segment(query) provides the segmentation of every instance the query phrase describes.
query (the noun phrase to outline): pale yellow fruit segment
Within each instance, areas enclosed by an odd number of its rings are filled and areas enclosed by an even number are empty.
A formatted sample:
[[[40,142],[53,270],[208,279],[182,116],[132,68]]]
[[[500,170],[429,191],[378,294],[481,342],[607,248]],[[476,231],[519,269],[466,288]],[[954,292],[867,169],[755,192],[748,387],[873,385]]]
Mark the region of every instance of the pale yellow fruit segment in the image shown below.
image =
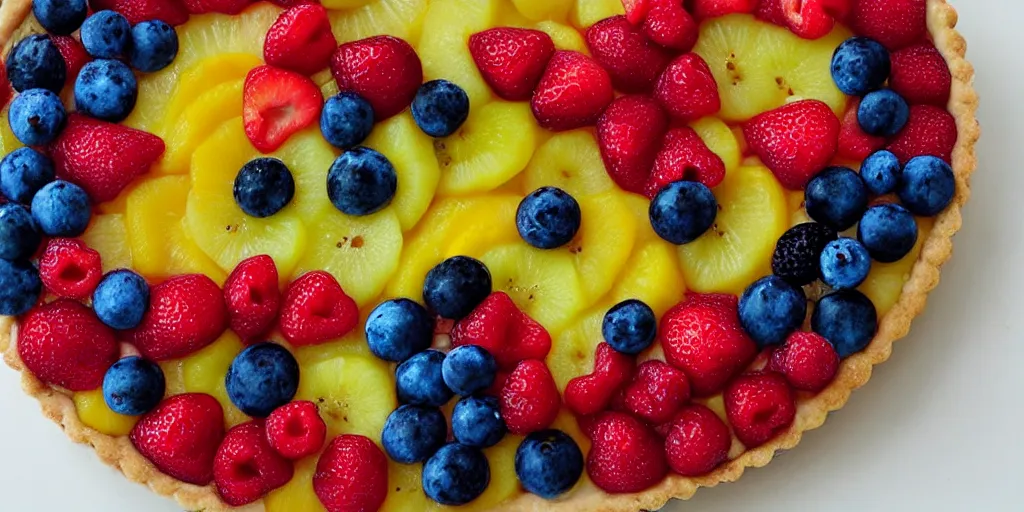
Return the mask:
[[[258,56],[246,53],[229,53],[211,56],[197,62],[191,67],[181,72],[179,80],[166,103],[161,121],[151,127],[153,132],[163,137],[172,131],[181,117],[198,98],[207,91],[225,84],[243,80],[252,69],[262,64],[262,59]],[[144,101],[140,96],[140,101]]]
[[[356,434],[365,436],[379,442],[382,429],[387,417],[397,406],[392,369],[387,363],[374,357],[352,354],[340,354],[304,366],[295,400],[309,400],[316,404],[327,425],[329,440],[341,434]]]
[[[495,195],[475,200],[473,206],[460,215],[452,217],[450,221],[455,228],[449,241],[445,243],[444,258],[462,255],[478,258],[492,248],[520,241],[515,219],[520,201],[518,197],[503,195]]]
[[[133,268],[133,261],[131,247],[129,243],[124,214],[101,214],[94,215],[87,230],[80,238],[87,245],[100,253],[102,268],[104,272],[122,268]]]
[[[180,360],[182,381],[185,393],[203,393],[211,395],[219,401],[224,411],[226,426],[230,427],[248,421],[250,418],[239,410],[230,400],[227,393],[225,383],[225,377],[233,359],[245,348],[237,336],[232,331],[226,331],[221,337],[212,344],[189,356]]]
[[[73,399],[79,419],[87,426],[103,434],[117,437],[128,435],[140,417],[123,415],[113,412],[106,403],[101,388],[92,391],[82,392],[77,392],[73,395]]]
[[[490,482],[485,492],[476,499],[465,506],[452,509],[454,510],[465,510],[473,512],[486,512],[516,495],[520,489],[519,482],[515,472],[515,453],[524,438],[520,436],[508,435],[496,445],[483,450],[489,462],[490,476]]]
[[[388,495],[379,512],[395,512],[416,511],[431,512],[444,510],[448,508],[432,500],[424,493],[422,486],[422,464],[405,465],[389,461],[388,468],[388,482],[390,489]]]
[[[329,7],[329,16],[333,32],[340,43],[386,34],[403,39],[413,45],[419,39],[428,5],[428,0],[328,0],[325,5],[331,1],[348,6]]]
[[[544,20],[565,20],[574,5],[574,0],[512,0],[512,2],[521,14],[522,13],[528,19],[537,21]]]
[[[636,234],[635,219],[622,197],[622,192],[612,191],[598,195],[582,197],[579,201],[582,217],[581,227],[574,240],[559,250],[567,251],[574,261],[585,298],[585,307],[595,302],[610,290],[633,250]]]
[[[651,240],[637,247],[628,261],[611,294],[612,299],[616,303],[631,299],[640,300],[649,305],[659,318],[668,310],[684,298],[686,291],[685,281],[682,273],[676,248],[667,242],[656,240]]]
[[[326,183],[329,170],[339,152],[323,138],[318,125],[313,125],[291,136],[284,145],[268,157],[278,158],[286,164],[292,174],[295,184],[295,195],[292,201],[282,212],[294,212],[310,226],[330,210],[334,210],[327,195]]]
[[[8,116],[8,108],[4,108],[0,114],[0,138],[0,155],[6,155],[19,148],[24,146],[15,136],[12,131],[9,122],[7,122]]]
[[[403,231],[411,230],[426,212],[433,200],[440,177],[440,169],[435,157],[433,139],[423,133],[416,124],[410,113],[406,112],[377,125],[364,145],[379,151],[393,164],[398,178],[398,184],[395,196],[390,206],[398,217]]]
[[[593,369],[596,348],[603,340],[601,329],[604,316],[611,305],[601,304],[590,309],[573,320],[568,327],[553,337],[552,349],[547,357],[546,362],[560,391],[564,392],[565,387],[572,378],[591,373]]]
[[[917,218],[919,232],[917,242],[909,254],[899,261],[891,263],[872,262],[872,267],[867,279],[859,288],[873,303],[880,318],[889,312],[899,299],[905,284],[909,280],[914,267],[918,260],[924,244],[930,234],[934,224],[934,220],[930,218]]]
[[[575,51],[589,55],[589,50],[584,39],[582,34],[574,27],[556,21],[548,20],[537,22],[534,28],[546,33],[551,37],[556,49]]]
[[[567,250],[547,251],[534,248],[521,243],[496,248],[483,255],[481,259],[491,272],[494,290],[506,291],[519,308],[554,334],[565,328],[576,315],[586,307],[587,299],[579,274],[576,269],[576,259]]]
[[[194,101],[182,114],[173,125],[167,128],[164,137],[167,149],[158,165],[159,172],[178,174],[188,174],[192,153],[207,137],[223,123],[242,114],[243,88],[244,80],[240,79],[221,84],[209,89],[198,96]]]
[[[742,155],[740,151],[739,143],[728,125],[716,117],[706,117],[690,124],[691,128],[695,130],[707,147],[723,160],[727,172],[734,170],[739,166]]]
[[[528,194],[543,186],[553,186],[564,190],[577,199],[582,197],[614,190],[616,186],[609,176],[605,169],[597,142],[593,134],[586,130],[577,130],[554,135],[538,148],[523,174],[523,193]]]
[[[298,461],[295,466],[295,470],[291,480],[283,486],[269,493],[264,500],[265,512],[327,512],[314,492],[312,482],[316,469],[318,456],[311,456]]]
[[[499,0],[431,0],[423,22],[423,34],[417,47],[426,80],[443,79],[456,83],[465,90],[470,99],[471,111],[478,109],[492,99],[491,90],[482,77],[469,51],[468,43],[471,35],[493,27],[499,13]]]
[[[624,9],[621,0],[576,0],[570,14],[570,22],[579,29],[584,30],[601,20],[614,16],[624,14]]]

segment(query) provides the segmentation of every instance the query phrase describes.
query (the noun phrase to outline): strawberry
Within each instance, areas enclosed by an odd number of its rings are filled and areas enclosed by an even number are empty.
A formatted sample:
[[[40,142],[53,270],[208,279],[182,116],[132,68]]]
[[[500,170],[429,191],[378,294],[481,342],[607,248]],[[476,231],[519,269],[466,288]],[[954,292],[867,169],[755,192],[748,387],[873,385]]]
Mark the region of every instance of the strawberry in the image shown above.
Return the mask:
[[[50,152],[58,175],[81,186],[96,203],[105,202],[116,198],[125,187],[137,177],[149,171],[151,167],[162,155],[165,149],[164,141],[155,135],[120,125],[109,123],[73,113],[68,116],[67,124],[60,136],[50,145]]]
[[[500,291],[493,293],[472,311],[470,315],[457,322],[450,333],[453,347],[468,345],[477,345],[483,347],[494,356],[500,368],[511,371],[522,361],[528,359],[544,360],[551,348],[551,338],[547,331],[538,323],[520,310],[506,293]]]
[[[224,421],[223,410],[219,402],[209,394],[189,393],[169,397],[159,404],[156,408],[140,419],[131,432],[129,438],[134,447],[160,471],[179,480],[196,485],[208,485],[214,478],[214,460],[224,435]]]
[[[510,433],[517,435],[524,435],[548,428],[555,421],[561,406],[561,400],[557,387],[549,370],[542,360],[527,360],[521,362],[507,379],[500,396],[501,412]]]
[[[306,76],[290,71],[265,65],[252,69],[245,79],[243,91],[243,112],[244,128],[247,136],[255,148],[264,153],[274,152],[293,134],[317,122],[324,102],[323,95],[319,87]]]
[[[17,343],[18,353],[27,369],[43,382],[76,391],[86,391],[100,387],[107,369],[119,358],[119,347],[113,331],[103,324],[90,309],[77,302],[65,299],[60,299],[34,309],[22,318]]]
[[[573,51],[557,51],[548,64],[531,100],[531,105],[535,118],[542,127],[555,131],[563,131],[593,125],[614,98],[614,92],[609,74],[599,63],[589,56]]]
[[[643,31],[650,40],[664,47],[684,53],[690,51],[696,43],[698,36],[699,26],[690,13],[686,11],[678,0],[654,0],[643,24]]]
[[[129,333],[129,340],[147,360],[161,361],[186,356],[213,343],[227,328],[228,317],[221,290],[208,276],[197,274],[174,277],[152,288],[149,308],[139,326]]]
[[[642,491],[661,481],[668,472],[664,446],[654,431],[639,420],[623,413],[609,412],[603,414],[593,422],[589,429],[592,445],[586,460],[586,470],[592,481],[600,488],[610,493],[633,493]]]
[[[732,295],[709,295],[691,294],[686,301],[676,306],[663,316],[659,330],[659,339],[665,353],[666,361],[683,371],[689,379],[693,396],[709,396],[722,389],[730,379],[745,368],[757,355],[757,347],[740,326],[738,314],[738,298]]]
[[[924,39],[927,32],[927,0],[853,0],[850,20],[852,27],[858,34],[877,40],[892,52]]]
[[[59,297],[83,300],[90,297],[102,278],[101,256],[98,252],[88,247],[80,240],[75,239],[57,238],[49,241],[39,261],[39,269],[41,280],[47,291]]]
[[[791,386],[799,390],[811,392],[818,392],[825,388],[833,379],[838,371],[840,359],[834,347],[821,335],[810,332],[795,332],[788,337],[784,344],[772,353],[769,368],[784,375]]]
[[[950,163],[953,149],[956,144],[958,137],[956,122],[955,118],[945,110],[931,105],[915,105],[910,108],[910,113],[908,121],[901,132],[896,135],[890,142],[887,149],[895,154],[900,160],[902,165],[915,156],[929,155],[936,156]]]
[[[270,0],[270,2],[281,7],[288,8],[303,4],[320,4],[320,0]]]
[[[268,332],[276,321],[281,302],[278,284],[278,271],[272,258],[266,255],[259,255],[247,259],[241,262],[228,277],[224,285],[223,294],[229,319],[229,327],[244,340],[252,340]]]
[[[949,101],[951,84],[951,73],[945,60],[932,43],[921,43],[891,53],[891,73],[888,86],[902,96],[911,104],[929,104],[944,108]]]
[[[786,21],[786,26],[795,34],[805,39],[818,39],[830,33],[835,25],[835,20],[825,7],[826,0],[781,0],[781,8]]]
[[[262,422],[252,421],[235,426],[228,430],[214,457],[213,475],[218,495],[230,506],[240,506],[257,501],[269,492],[286,484],[292,479],[294,468],[291,462],[274,451],[267,442]]]
[[[697,181],[712,189],[723,181],[726,173],[724,161],[716,154],[709,149],[697,133],[692,129],[686,126],[670,130],[663,139],[662,147],[656,158],[650,178],[645,188],[645,194],[651,199],[663,188],[673,182],[681,180]]]
[[[727,386],[723,396],[727,415],[737,437],[749,449],[760,446],[790,426],[795,418],[796,407],[792,390],[782,375],[771,372],[766,373],[751,373],[740,376]]]
[[[662,361],[653,360],[642,363],[638,366],[632,380],[623,390],[625,408],[635,416],[652,424],[663,423],[671,419],[690,398],[690,388],[686,375],[678,369]]]
[[[631,23],[635,25],[638,25],[644,22],[653,3],[657,3],[653,0],[622,0],[626,19]]]
[[[356,92],[365,98],[373,107],[376,121],[380,122],[397,114],[410,105],[423,81],[422,64],[414,49],[404,40],[390,36],[378,36],[343,44],[335,52],[330,63],[332,74],[342,92],[349,91]]]
[[[817,100],[801,100],[758,115],[745,123],[742,128],[744,137],[751,148],[774,174],[783,186],[792,190],[802,190],[810,179],[823,169],[837,153],[840,128],[840,121],[826,104]]]
[[[326,9],[318,4],[300,4],[283,12],[271,26],[267,33],[264,48],[264,59],[267,64],[307,75],[313,74],[327,67],[338,44],[331,28]]]
[[[320,457],[312,481],[314,491],[319,500],[328,512],[370,512],[379,510],[388,494],[388,461],[381,449],[371,439],[357,435],[341,435],[334,439]]]
[[[686,0],[689,9],[698,20],[702,20],[737,13],[749,13],[753,12],[757,4],[757,0]]]
[[[761,20],[783,27],[787,27],[787,17],[783,9],[783,0],[759,0],[754,12],[755,17]]]
[[[668,117],[657,102],[648,96],[624,96],[614,100],[597,122],[597,137],[605,167],[610,177],[624,190],[640,194],[644,192],[663,138],[668,128]]]
[[[181,0],[189,13],[194,14],[201,14],[214,12],[228,14],[238,14],[248,6],[254,2],[254,0]]]
[[[623,384],[629,380],[633,372],[635,362],[634,358],[616,351],[606,343],[602,342],[596,347],[594,369],[591,374],[574,378],[566,385],[564,396],[567,407],[577,415],[589,415],[597,413],[607,408],[613,396]]]
[[[669,426],[665,441],[665,449],[668,463],[672,470],[681,475],[693,477],[704,475],[710,472],[727,460],[732,441],[728,426],[710,409],[702,405],[694,404],[683,409],[674,418]]]
[[[58,49],[64,59],[66,66],[66,80],[65,85],[70,85],[74,83],[80,71],[84,65],[93,59],[86,51],[82,43],[77,39],[71,36],[61,36],[51,35],[50,39]]]
[[[329,273],[322,271],[314,271],[302,275],[290,284],[285,293],[281,310],[280,327],[283,336],[294,345],[312,345],[321,343],[343,336],[355,328],[358,322],[359,312],[355,301],[346,294],[336,279]]]
[[[555,50],[554,43],[549,35],[538,30],[502,27],[490,29],[472,35],[469,40],[469,49],[475,63],[483,78],[499,97],[511,101],[524,101],[529,100]]]
[[[887,140],[883,137],[871,136],[863,131],[858,120],[858,110],[860,103],[860,98],[852,98],[842,119],[838,144],[838,156],[849,160],[862,161],[874,152],[885,146]]]
[[[672,117],[684,123],[717,113],[721,107],[721,103],[717,84],[706,62],[696,53],[688,53],[678,57],[668,65],[655,86],[654,95]]]
[[[586,32],[586,43],[592,55],[608,72],[615,88],[627,93],[641,93],[651,90],[659,76],[668,64],[672,57],[666,50],[647,39],[642,30],[629,23],[625,16],[615,16],[600,21],[591,26]]]
[[[7,75],[6,66],[0,66],[0,109],[5,108],[13,96],[14,92]]]
[[[280,407],[271,413],[266,420],[265,428],[267,440],[272,448],[287,459],[297,460],[316,453],[322,448],[326,438],[326,426],[323,420],[319,415],[316,405],[309,401],[296,401]]]
[[[88,0],[93,12],[104,10],[112,10],[124,15],[132,25],[145,21],[157,19],[175,26],[188,22],[189,14],[180,0]]]

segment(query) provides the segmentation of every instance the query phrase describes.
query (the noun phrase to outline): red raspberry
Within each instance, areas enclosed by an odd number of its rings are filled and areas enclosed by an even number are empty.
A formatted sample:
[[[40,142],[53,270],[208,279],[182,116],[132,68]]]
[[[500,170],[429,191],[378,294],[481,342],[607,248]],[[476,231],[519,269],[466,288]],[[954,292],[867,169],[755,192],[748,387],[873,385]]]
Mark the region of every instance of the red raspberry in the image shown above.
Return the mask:
[[[388,462],[380,448],[371,439],[358,435],[341,435],[334,439],[320,457],[312,483],[316,495],[328,512],[369,512],[379,510],[388,494]]]
[[[587,415],[594,414],[606,409],[615,393],[632,375],[635,363],[634,358],[616,351],[606,343],[601,343],[596,347],[594,369],[591,374],[571,379],[565,388],[564,397],[567,407],[577,415]]]
[[[519,309],[507,294],[499,291],[491,294],[466,317],[456,323],[450,334],[453,347],[468,345],[477,345],[484,348],[493,355],[501,368],[507,370],[513,370],[521,361],[529,359],[543,360],[548,354],[551,348],[551,337],[542,326]]]
[[[266,428],[267,440],[272,448],[283,456],[289,459],[297,460],[316,453],[322,448],[326,438],[326,426],[323,420],[319,415],[316,405],[309,401],[296,401],[280,407],[271,413],[266,420]]]
[[[500,395],[501,412],[510,433],[517,435],[524,435],[548,428],[557,417],[561,404],[559,392],[551,374],[544,362],[537,360],[527,360],[521,362],[509,376]]]
[[[216,399],[207,394],[191,393],[173,396],[164,400],[152,411],[140,419],[131,432],[129,438],[136,449],[160,471],[184,482],[202,486],[209,484],[214,478],[214,460],[224,435],[224,422],[223,409]]]
[[[331,274],[321,271],[315,271],[304,274],[294,281],[285,291],[283,305],[281,309],[280,329],[284,337],[294,345],[313,345],[342,337],[357,326],[359,318],[359,312],[355,301],[346,294],[339,283]]]
[[[782,9],[786,19],[786,26],[794,33],[802,38],[809,39],[817,39],[829,34],[835,25],[835,20],[827,8],[828,0],[781,0]]]
[[[623,413],[609,412],[596,419],[590,429],[592,445],[587,457],[586,466],[587,472],[593,482],[600,488],[610,493],[632,493],[642,491],[654,485],[664,478],[668,471],[664,446],[654,431],[637,419]]]
[[[181,0],[190,14],[200,14],[214,12],[228,14],[238,14],[256,0]]]
[[[821,335],[810,332],[795,332],[789,336],[784,345],[776,350],[772,355],[769,369],[779,372],[785,376],[790,385],[799,390],[813,392],[818,392],[825,388],[834,378],[838,370],[840,359],[834,347]]]
[[[84,65],[93,59],[86,51],[82,43],[77,39],[71,36],[63,36],[51,35],[50,38],[58,49],[64,59],[66,66],[66,85],[74,83],[81,69]]]
[[[410,44],[401,39],[390,36],[378,36],[343,44],[335,51],[330,64],[333,76],[342,92],[349,91],[356,92],[365,98],[373,107],[376,121],[380,122],[397,114],[410,105],[423,81],[422,65],[420,59]]]
[[[272,258],[266,255],[258,255],[242,261],[228,277],[224,285],[223,295],[227,308],[230,328],[244,340],[250,341],[268,332],[276,321],[281,301],[278,285],[279,276],[276,266]]]
[[[39,261],[39,269],[42,282],[48,291],[56,296],[82,300],[90,297],[102,278],[101,257],[99,253],[85,245],[81,240],[58,238],[49,241]]]
[[[687,0],[690,10],[698,20],[702,20],[736,13],[749,13],[753,12],[757,4],[757,0]]]
[[[892,53],[891,58],[892,68],[888,86],[902,96],[911,104],[929,104],[945,108],[949,100],[952,78],[946,61],[933,44],[927,42],[905,48]]]
[[[624,389],[624,404],[627,410],[639,418],[653,424],[663,423],[669,420],[690,399],[690,388],[685,373],[662,361],[652,360],[639,365],[632,381]]]
[[[770,372],[768,373],[751,373],[740,376],[729,385],[724,394],[724,399],[727,416],[738,438],[749,449],[760,446],[790,426],[795,418],[796,407],[792,390],[782,375]]]
[[[696,21],[683,7],[681,3],[675,0],[654,0],[652,5],[643,24],[644,33],[652,41],[667,48],[680,52],[689,52],[695,45],[698,37],[699,27]]]
[[[855,98],[850,101],[841,123],[838,146],[838,156],[849,160],[862,161],[876,151],[885,146],[886,141],[884,137],[878,137],[869,135],[863,131],[858,120],[858,110],[860,103],[860,98]]]
[[[850,20],[853,28],[858,34],[877,40],[890,50],[897,50],[923,39],[927,32],[927,0],[854,0]]]
[[[205,275],[193,274],[174,277],[152,288],[150,306],[138,327],[129,333],[129,340],[145,358],[155,361],[161,361],[183,357],[201,349],[214,342],[227,328],[228,316],[221,291],[211,279]]]
[[[529,100],[555,50],[554,43],[549,35],[538,30],[502,27],[490,29],[472,35],[469,40],[469,49],[475,63],[483,78],[499,97],[511,101],[524,101]]]
[[[724,161],[719,156],[709,149],[696,131],[691,128],[683,126],[669,131],[664,137],[661,149],[656,157],[653,169],[644,194],[653,199],[666,185],[682,180],[699,182],[711,188],[720,184],[724,179],[726,172]]]
[[[743,135],[750,147],[773,173],[783,186],[791,190],[802,190],[810,179],[827,166],[837,152],[841,123],[828,105],[818,100],[801,100],[761,114],[743,124]]]
[[[338,48],[338,43],[333,33],[326,9],[320,5],[307,3],[297,5],[283,12],[271,26],[267,33],[264,48],[264,57],[267,64],[309,75],[313,74],[327,67],[333,53]]]
[[[214,479],[218,493],[229,506],[240,506],[257,501],[271,491],[288,483],[293,477],[294,469],[291,462],[274,451],[267,442],[262,422],[251,421],[236,426],[228,431],[216,453],[213,470]]]
[[[910,108],[910,113],[908,121],[901,132],[889,143],[887,149],[895,154],[903,165],[915,156],[929,155],[936,156],[950,163],[953,149],[956,144],[958,137],[957,127],[955,118],[945,110],[931,105],[915,105]]]
[[[564,131],[594,125],[603,112],[615,97],[609,73],[593,58],[574,51],[557,51],[548,64],[531,100],[531,107],[535,117],[541,126],[552,131]]]
[[[710,472],[727,460],[732,441],[728,426],[710,409],[702,405],[695,404],[687,407],[680,411],[671,422],[665,442],[668,464],[675,472],[684,476],[696,477]]]
[[[672,61],[658,80],[654,92],[655,97],[673,118],[684,123],[717,113],[720,109],[721,103],[718,88],[710,69],[702,57],[694,53],[686,53]]]
[[[103,324],[90,309],[77,302],[61,299],[32,310],[22,318],[17,343],[18,354],[28,370],[45,383],[59,386],[74,391],[85,391],[100,388],[107,369],[119,358],[119,345],[112,330]]]
[[[586,32],[586,41],[592,55],[608,72],[615,88],[627,93],[643,93],[651,90],[659,76],[668,64],[672,57],[665,49],[647,39],[641,29],[629,23],[625,16],[614,16],[603,20],[591,26]]]
[[[644,192],[663,139],[668,129],[669,123],[668,116],[662,109],[659,103],[649,96],[621,96],[611,103],[597,122],[597,137],[605,167],[610,177],[624,190],[640,194]]]

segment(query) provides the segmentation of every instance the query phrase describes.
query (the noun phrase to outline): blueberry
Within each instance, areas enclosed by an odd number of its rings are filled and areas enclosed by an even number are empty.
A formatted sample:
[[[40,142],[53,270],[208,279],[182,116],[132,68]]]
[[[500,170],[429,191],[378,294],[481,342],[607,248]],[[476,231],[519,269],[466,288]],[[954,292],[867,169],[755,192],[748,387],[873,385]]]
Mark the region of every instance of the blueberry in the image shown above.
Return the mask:
[[[439,409],[414,405],[402,405],[388,416],[382,432],[382,446],[391,459],[402,464],[423,463],[438,451],[446,443],[448,431],[446,419]]]
[[[27,312],[37,303],[42,291],[42,285],[37,268],[27,261],[23,260],[12,262],[0,258],[0,316],[17,316]]]
[[[446,505],[458,506],[471,502],[482,494],[488,487],[490,480],[490,470],[487,458],[480,449],[457,443],[451,443],[444,446],[425,463],[422,474],[422,486],[426,495],[434,501]]]
[[[130,64],[136,69],[143,72],[155,72],[165,68],[173,62],[179,52],[179,43],[177,34],[171,25],[159,20],[142,21],[131,29],[131,36],[132,40],[130,54]]]
[[[866,185],[858,173],[846,167],[828,167],[812,179],[808,184],[805,191],[805,208],[808,215],[814,220],[838,231],[846,230],[856,224],[867,208],[869,197]]]
[[[56,94],[46,89],[30,89],[15,97],[11,103],[8,115],[11,130],[18,140],[27,146],[41,146],[49,144],[57,137],[65,125],[67,117],[64,105]]]
[[[805,321],[807,310],[807,299],[802,289],[791,284],[777,276],[767,276],[756,281],[745,290],[739,301],[739,318],[742,327],[760,348],[781,343]]]
[[[618,303],[604,315],[602,325],[602,334],[605,341],[615,350],[623,354],[632,355],[638,354],[650,346],[655,338],[657,327],[657,320],[654,312],[646,303],[633,299]]]
[[[42,232],[50,237],[76,237],[85,232],[91,217],[91,208],[88,194],[80,187],[67,181],[57,180],[46,185],[37,192],[31,203],[31,211]]]
[[[819,262],[821,253],[827,244],[836,239],[837,235],[834,230],[820,223],[810,222],[800,224],[789,229],[781,236],[776,245],[772,259],[772,270],[774,274],[784,279],[795,286],[804,286],[817,280],[819,276]]]
[[[663,188],[652,201],[649,208],[649,217],[654,231],[664,240],[677,245],[687,244],[697,239],[713,225],[717,215],[718,204],[710,189],[699,182],[676,181]]]
[[[292,174],[284,162],[275,158],[262,157],[247,162],[237,174],[234,182],[233,193],[236,204],[248,215],[259,218],[269,217],[279,212],[293,199],[295,192],[295,184]]]
[[[554,249],[569,243],[575,236],[581,225],[581,212],[579,204],[571,195],[556,187],[541,187],[524,198],[519,205],[516,216],[516,225],[520,235],[529,245],[541,249]]]
[[[326,141],[339,149],[348,150],[363,142],[370,134],[373,128],[375,120],[372,107],[368,101],[359,94],[352,92],[343,92],[328,99],[321,112],[320,123],[321,132]]]
[[[507,427],[502,416],[498,399],[494,397],[467,397],[457,402],[452,413],[452,429],[455,439],[462,444],[482,448],[486,448],[494,445],[501,441],[507,432]]]
[[[831,66],[832,77],[839,89],[846,94],[853,96],[862,96],[881,87],[889,77],[891,69],[890,55],[883,45],[876,41],[865,37],[853,37],[840,44],[833,54]]]
[[[546,430],[529,434],[520,444],[516,452],[515,461],[515,469],[517,477],[527,491],[546,499],[553,499],[570,490],[578,481],[582,474],[584,463],[583,455],[577,444],[570,436],[559,430]]]
[[[883,89],[867,94],[860,103],[857,114],[858,122],[863,131],[870,135],[889,137],[896,135],[906,124],[909,118],[909,104],[897,93],[888,89]]]
[[[86,19],[81,28],[80,36],[82,44],[89,55],[99,59],[116,59],[128,56],[131,43],[131,26],[125,17],[118,13],[110,10],[103,10],[95,13]]]
[[[482,262],[466,256],[457,256],[443,261],[429,271],[424,281],[423,298],[428,307],[443,318],[458,320],[470,314],[474,308],[490,295],[492,288],[491,274]]]
[[[67,70],[64,60],[57,46],[45,35],[35,34],[24,38],[16,44],[6,60],[6,67],[7,75],[12,86],[17,92],[21,92],[37,88],[47,89],[52,92],[59,93],[65,85]]]
[[[102,388],[105,401],[112,411],[119,414],[131,416],[142,415],[156,407],[163,398],[165,391],[165,377],[160,366],[152,362],[137,356],[130,356],[115,362],[107,371],[104,378]]]
[[[122,330],[131,329],[139,325],[149,307],[150,291],[149,285],[142,276],[130,270],[120,269],[106,274],[100,282],[92,295],[93,307],[98,318],[105,324],[113,329]]]
[[[375,150],[363,147],[356,147],[346,152],[336,159],[329,171],[327,182],[328,196],[333,205],[341,212],[349,215],[360,216],[372,214],[386,207],[392,200],[397,189],[397,174],[391,162],[383,155]]]
[[[13,203],[0,205],[0,258],[10,261],[28,259],[35,253],[41,242],[41,235],[31,213],[24,206]]]
[[[861,176],[870,192],[876,195],[884,195],[895,191],[899,183],[902,173],[899,159],[891,151],[881,150],[870,155],[863,161],[860,171]]]
[[[900,205],[892,204],[882,204],[871,207],[863,216],[858,227],[858,240],[866,247],[872,258],[880,262],[887,263],[898,261],[907,255],[912,249],[916,243],[918,235],[918,228],[916,222],[911,213]]]
[[[418,90],[411,107],[413,118],[422,131],[432,137],[438,138],[447,137],[453,134],[461,127],[468,117],[470,108],[470,103],[467,93],[459,86],[449,81],[443,80],[433,80],[422,85]]]
[[[438,407],[445,405],[454,395],[444,382],[442,369],[445,358],[445,354],[436,350],[426,350],[411,357],[399,365],[396,370],[396,384],[398,398],[402,403]]]
[[[88,11],[88,5],[87,0],[32,0],[33,13],[39,22],[49,33],[66,36],[79,29],[86,18]]]
[[[425,308],[412,300],[402,298],[384,302],[377,306],[369,315],[366,321],[365,332],[370,351],[379,358],[387,361],[400,362],[429,348],[433,341],[435,321]]]
[[[844,358],[861,351],[869,345],[873,338],[877,329],[877,312],[872,302],[862,292],[852,289],[835,292],[820,299],[812,316],[812,330],[825,337],[835,348],[840,357]]]
[[[468,345],[455,348],[449,352],[442,365],[442,377],[448,388],[458,395],[463,396],[469,396],[487,389],[494,383],[498,368],[495,358],[484,348],[474,345]]]
[[[898,192],[899,197],[904,206],[914,214],[922,216],[935,216],[946,208],[952,200],[956,190],[956,181],[952,168],[943,160],[934,156],[918,156],[908,161],[903,171],[902,180]]]
[[[820,258],[820,267],[822,279],[824,283],[835,289],[855,288],[865,281],[871,269],[871,258],[866,248],[857,240],[850,238],[840,238],[827,245]]]
[[[244,413],[255,418],[265,418],[274,410],[292,400],[298,388],[300,373],[299,365],[287,348],[268,342],[262,342],[248,347],[235,357],[228,369],[225,381],[227,392],[231,402]]]
[[[135,107],[138,96],[138,85],[135,77],[128,65],[116,60],[98,59],[84,65],[74,83],[74,95],[76,108],[81,113],[99,119],[111,122],[119,122],[127,118]]]
[[[45,155],[34,149],[27,147],[22,147],[6,155],[0,162],[0,191],[8,200],[28,205],[38,190],[55,179],[55,170],[52,161]]]

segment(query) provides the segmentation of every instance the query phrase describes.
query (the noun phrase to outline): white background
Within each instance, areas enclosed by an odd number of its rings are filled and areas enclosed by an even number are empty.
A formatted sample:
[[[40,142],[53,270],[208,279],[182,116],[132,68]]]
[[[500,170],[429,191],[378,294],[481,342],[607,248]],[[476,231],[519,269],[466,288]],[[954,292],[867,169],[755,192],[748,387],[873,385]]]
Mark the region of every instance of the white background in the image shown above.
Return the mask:
[[[973,181],[973,198],[966,210],[964,229],[956,240],[956,255],[943,272],[943,282],[932,295],[927,311],[917,320],[909,337],[897,345],[890,361],[876,369],[873,379],[820,429],[807,434],[801,444],[765,468],[748,472],[740,482],[702,491],[689,503],[668,506],[667,511],[681,511],[906,510],[1024,510],[1024,311],[1024,214],[1024,135],[1022,29],[1024,3],[1014,0],[951,0],[961,13],[960,27],[969,42],[969,57],[977,69],[977,87],[982,97],[980,116],[984,134],[978,147],[981,165]],[[88,448],[70,443],[56,426],[41,416],[35,402],[20,392],[15,373],[0,364],[0,510],[31,512],[178,511],[181,507],[123,479],[120,474],[100,463]]]

